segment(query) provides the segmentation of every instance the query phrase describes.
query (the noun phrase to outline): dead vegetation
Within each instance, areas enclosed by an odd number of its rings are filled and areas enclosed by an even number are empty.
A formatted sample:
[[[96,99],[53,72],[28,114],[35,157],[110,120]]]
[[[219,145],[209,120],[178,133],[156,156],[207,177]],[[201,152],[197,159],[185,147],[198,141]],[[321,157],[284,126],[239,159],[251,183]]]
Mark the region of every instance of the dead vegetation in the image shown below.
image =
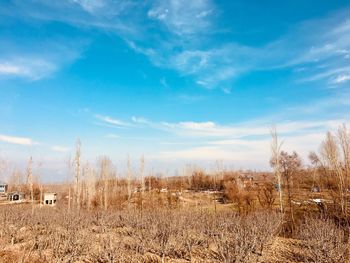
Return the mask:
[[[192,261],[221,262],[256,262],[263,254],[277,233],[281,222],[280,215],[273,213],[257,212],[243,217],[232,211],[225,211],[214,213],[202,210],[163,209],[153,210],[143,210],[142,215],[139,210],[107,211],[100,210],[93,212],[84,211],[67,213],[59,209],[40,209],[31,217],[31,210],[26,206],[19,207],[6,207],[0,215],[2,226],[0,233],[2,258],[12,255],[16,255],[11,262],[17,262],[18,258],[26,262],[130,262],[188,262]]]

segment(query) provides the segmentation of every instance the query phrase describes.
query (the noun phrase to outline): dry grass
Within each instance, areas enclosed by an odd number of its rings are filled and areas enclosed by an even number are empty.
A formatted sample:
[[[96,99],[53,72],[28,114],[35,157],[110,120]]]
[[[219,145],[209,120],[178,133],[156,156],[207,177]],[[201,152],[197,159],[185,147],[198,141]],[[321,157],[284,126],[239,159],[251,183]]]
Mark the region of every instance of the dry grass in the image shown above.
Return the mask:
[[[1,231],[0,255],[1,261],[12,262],[175,262],[256,262],[262,255],[277,233],[281,219],[277,214],[261,212],[242,217],[233,212],[229,211],[214,213],[203,210],[171,210],[167,209],[149,210],[143,210],[142,215],[139,210],[81,212],[77,213],[68,213],[64,210],[58,209],[37,209],[33,217],[30,209],[23,205],[3,208],[0,214]]]

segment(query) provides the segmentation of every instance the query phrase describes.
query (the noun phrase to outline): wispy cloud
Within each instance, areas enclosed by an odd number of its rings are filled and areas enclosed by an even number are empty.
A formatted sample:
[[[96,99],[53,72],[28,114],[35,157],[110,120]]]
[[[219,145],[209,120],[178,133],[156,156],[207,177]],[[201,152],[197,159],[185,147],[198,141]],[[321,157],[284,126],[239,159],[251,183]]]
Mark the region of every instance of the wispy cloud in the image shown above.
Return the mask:
[[[315,73],[305,78],[300,79],[300,81],[314,81],[331,79],[332,77],[342,75],[347,73],[350,72],[350,67],[348,66],[344,66],[346,67],[334,68],[328,68],[324,69],[324,68],[319,69],[320,72]]]
[[[109,116],[107,116],[96,114],[95,117],[96,118],[101,121],[107,124],[122,128],[131,127],[132,125],[131,123],[125,122],[121,120],[113,118]]]
[[[141,124],[151,124],[151,122],[147,119],[143,117],[132,116],[132,118],[131,118],[134,123]]]
[[[211,121],[205,122],[187,122],[171,123],[163,122],[161,128],[169,132],[184,136],[204,137],[239,138],[253,136],[270,136],[270,129],[273,123],[268,120],[260,119],[262,120],[256,120],[243,123],[239,123],[228,125],[219,125]],[[283,121],[278,123],[278,131],[282,134],[286,135],[290,134],[303,133],[313,131],[325,131],[336,128],[341,123],[346,122],[346,119],[338,119],[336,120],[301,121]]]
[[[220,133],[222,136],[215,138],[208,136],[202,137],[203,140],[196,141],[190,140],[191,146],[174,144],[173,147],[155,154],[154,158],[177,160],[213,161],[219,159],[232,162],[239,165],[262,168],[269,169],[268,165],[270,156],[270,145],[271,141],[269,128],[258,125],[255,126],[251,125],[237,125],[236,130],[232,129],[233,133],[229,135]],[[344,120],[333,120],[335,121],[291,122],[278,125],[279,138],[283,141],[283,150],[291,152],[292,151],[297,151],[307,164],[307,157],[310,151],[318,151],[320,144],[325,137],[326,130],[330,130],[334,131]],[[252,132],[248,135],[245,130],[250,128]]]
[[[212,161],[220,159],[251,167],[257,167],[267,169],[270,155],[270,143],[271,139],[270,130],[273,124],[277,124],[277,128],[280,139],[283,140],[283,150],[290,151],[297,151],[306,161],[309,151],[317,151],[328,130],[334,131],[343,123],[350,125],[347,114],[341,117],[331,117],[322,119],[294,120],[284,120],[283,116],[277,117],[265,117],[244,122],[228,123],[222,124],[212,121],[182,121],[178,122],[160,121],[155,121],[142,117],[137,117],[133,116],[131,120],[134,124],[132,128],[134,133],[142,132],[144,135],[143,141],[154,141],[154,149],[149,154],[150,158],[162,160],[175,160]],[[134,138],[127,136],[118,137],[121,143]],[[157,138],[152,137],[155,133],[159,134]]]
[[[74,3],[76,3],[79,5],[85,10],[90,13],[94,13],[99,10],[103,8],[106,4],[105,1],[101,0],[70,0]]]
[[[24,137],[19,137],[7,135],[1,135],[0,133],[0,141],[13,144],[29,146],[34,145],[35,143],[32,139]]]
[[[8,76],[11,77],[11,76],[27,78],[31,80],[37,80],[42,78],[56,71],[57,67],[56,65],[49,61],[44,60],[36,57],[37,58],[28,58],[14,59],[6,61],[0,62],[0,75]]]
[[[349,75],[341,74],[343,75],[338,75],[333,81],[333,83],[339,84],[340,83],[344,83],[350,80],[350,73]]]
[[[3,63],[1,64],[0,65],[0,74],[10,75],[15,74],[13,75],[21,74],[22,70],[23,71],[19,66],[7,63]]]
[[[288,68],[302,67],[305,69],[294,77],[314,81],[323,80],[323,77],[313,77],[346,66],[350,57],[350,42],[349,9],[344,9],[325,18],[303,22],[296,26],[290,27],[289,31],[275,40],[258,47],[245,45],[233,40],[213,41],[221,35],[217,17],[225,12],[209,0],[189,1],[180,0],[152,1],[141,4],[130,0],[114,1],[105,0],[101,1],[71,0],[55,3],[39,0],[41,1],[15,1],[6,14],[27,16],[33,19],[64,22],[78,27],[89,28],[95,28],[112,33],[125,40],[131,49],[148,57],[155,66],[172,69],[183,75],[193,77],[195,83],[206,88],[219,88],[225,92],[232,86],[232,82],[245,74],[259,70],[270,70],[283,67]],[[5,65],[3,61],[1,73],[16,74],[39,76],[43,75],[40,71],[36,74],[30,73],[16,64]],[[329,75],[326,83],[337,84],[345,83],[341,75],[349,74],[341,72],[337,75]],[[58,68],[61,64],[54,60],[42,60]],[[317,68],[321,64],[325,64],[326,68]],[[158,32],[153,34],[155,26]]]
[[[205,96],[199,95],[194,95],[182,94],[178,96],[177,99],[184,103],[193,103],[201,101],[205,99]]]
[[[267,46],[270,50],[275,50],[272,53],[274,58],[273,61],[278,62],[275,66],[284,67],[293,67],[304,68],[295,76],[304,81],[321,81],[327,85],[341,84],[343,82],[337,82],[333,81],[340,75],[345,75],[349,74],[349,62],[350,30],[348,17],[350,13],[350,9],[344,9],[325,18],[308,21],[302,23],[279,40],[272,43]]]
[[[213,10],[213,3],[208,0],[191,1],[179,0],[167,0],[165,1],[154,1],[151,8],[148,12],[148,17],[152,19],[157,20],[161,23],[165,25],[171,33],[179,35],[184,35],[200,33],[209,30],[211,25],[210,20],[205,19],[212,14]]]
[[[69,147],[57,145],[55,145],[51,147],[52,150],[56,152],[60,152],[65,153],[70,151],[71,149]]]
[[[35,81],[50,76],[61,68],[77,60],[87,43],[85,40],[75,39],[74,43],[71,45],[69,39],[61,38],[55,38],[36,40],[23,39],[17,36],[13,39],[0,37],[0,76],[3,77],[10,78],[17,77],[26,79],[31,81]],[[26,46],[19,43],[26,42]]]
[[[266,117],[243,122],[228,124],[220,124],[213,121],[205,121],[201,122],[193,121],[169,122],[165,121],[154,121],[141,117],[132,116],[131,119],[132,123],[125,122],[106,116],[95,115],[96,117],[110,124],[138,129],[151,129],[173,134],[181,137],[203,139],[208,138],[217,138],[224,142],[228,142],[239,139],[246,138],[250,140],[255,137],[270,137],[270,129],[273,124],[277,123],[279,133],[284,136],[288,136],[302,134],[306,134],[312,132],[324,132],[328,130],[336,129],[341,123],[348,123],[346,114],[341,118],[336,118],[312,120],[298,120],[294,121],[290,120],[278,120],[275,118]]]
[[[224,91],[231,85],[233,81],[245,74],[255,71],[270,70],[281,68],[288,68],[303,67],[303,71],[296,74],[294,78],[301,78],[313,81],[326,79],[325,84],[336,78],[332,72],[347,67],[350,54],[350,31],[346,17],[350,14],[350,10],[344,10],[324,19],[313,20],[301,23],[279,38],[261,47],[246,46],[235,42],[224,42],[208,45],[204,49],[201,42],[188,40],[184,41],[162,39],[161,45],[156,48],[152,47],[145,48],[133,43],[136,51],[145,50],[153,52],[141,52],[151,59],[153,63],[159,66],[173,68],[183,75],[189,75],[194,77],[197,84],[206,88],[220,88]],[[181,52],[165,52],[164,50],[170,50],[172,46],[182,46]],[[212,43],[210,35],[202,41]],[[163,52],[159,53],[155,50],[163,50]],[[198,33],[197,38],[202,39]],[[322,67],[319,65],[327,65]]]

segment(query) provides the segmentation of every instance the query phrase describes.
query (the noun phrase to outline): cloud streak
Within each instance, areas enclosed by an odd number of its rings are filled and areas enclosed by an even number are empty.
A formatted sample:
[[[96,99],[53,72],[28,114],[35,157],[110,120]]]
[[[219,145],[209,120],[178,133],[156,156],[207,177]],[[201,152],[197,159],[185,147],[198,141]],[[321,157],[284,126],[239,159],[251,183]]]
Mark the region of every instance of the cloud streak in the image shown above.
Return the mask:
[[[23,78],[32,81],[36,81],[50,76],[65,66],[75,61],[80,58],[80,55],[86,44],[86,42],[80,39],[75,39],[74,44],[69,44],[69,39],[59,38],[53,38],[30,41],[26,41],[26,46],[18,44],[25,41],[20,38],[16,38],[16,41],[3,38],[0,39],[0,76],[8,78],[15,78],[13,77]]]
[[[337,75],[331,74],[334,70],[346,67],[350,58],[350,28],[348,19],[350,10],[346,9],[335,13],[326,18],[307,21],[293,27],[285,34],[270,42],[258,47],[246,45],[230,40],[215,42],[215,38],[221,37],[220,29],[217,21],[220,14],[225,13],[209,0],[189,1],[180,0],[152,1],[142,4],[129,0],[115,2],[106,0],[102,1],[66,0],[55,4],[45,1],[13,2],[14,8],[18,15],[27,16],[33,19],[48,21],[60,21],[77,27],[94,28],[112,33],[123,39],[131,49],[148,57],[151,62],[158,67],[173,69],[183,76],[193,77],[194,83],[207,89],[218,88],[229,93],[235,80],[245,75],[255,71],[302,67],[306,70],[295,75],[295,79],[307,79],[311,81],[322,81],[326,78],[325,84],[339,85],[345,83],[349,72],[341,72]],[[11,67],[6,67],[2,62],[2,72],[14,73],[19,72],[25,72],[19,75],[40,76],[44,74],[25,73],[27,70],[15,68],[17,64]],[[60,63],[55,63],[51,60],[46,60],[57,68]],[[154,27],[159,31],[154,33]],[[327,65],[323,68],[317,66]]]
[[[42,78],[51,74],[57,70],[57,66],[51,62],[45,60],[38,57],[31,58],[11,59],[7,61],[0,62],[0,75],[12,77],[21,77],[29,79],[34,81]]]
[[[0,133],[0,141],[3,142],[13,144],[21,145],[26,146],[30,146],[35,144],[35,143],[32,139],[24,137],[19,137],[7,135],[1,135]]]
[[[213,13],[213,3],[208,0],[191,1],[181,0],[163,0],[161,1],[154,1],[151,8],[147,14],[150,19],[156,20],[162,24],[173,34],[182,36],[183,35],[191,35],[205,32],[210,30],[211,25],[211,21],[206,18]]]
[[[53,145],[51,149],[56,152],[66,153],[70,151],[70,148],[68,147],[57,145]]]
[[[121,120],[113,118],[109,116],[107,116],[96,114],[95,117],[96,118],[106,124],[108,124],[116,127],[123,128],[132,127],[132,124],[127,122],[125,122]]]

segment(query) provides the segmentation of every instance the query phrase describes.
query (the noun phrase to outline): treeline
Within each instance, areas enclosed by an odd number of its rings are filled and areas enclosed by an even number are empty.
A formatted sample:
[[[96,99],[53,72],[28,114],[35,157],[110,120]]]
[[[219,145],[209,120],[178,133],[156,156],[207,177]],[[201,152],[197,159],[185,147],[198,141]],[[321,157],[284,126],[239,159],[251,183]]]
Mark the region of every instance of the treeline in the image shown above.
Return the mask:
[[[129,156],[126,162],[126,172],[122,175],[117,173],[116,168],[108,156],[100,156],[95,164],[84,162],[81,157],[81,142],[77,141],[74,159],[68,162],[68,166],[70,173],[70,179],[58,189],[60,196],[60,203],[65,203],[69,209],[77,209],[84,208],[88,209],[99,208],[107,209],[111,207],[121,208],[137,203],[142,207],[146,200],[152,198],[157,202],[161,199],[155,194],[164,193],[170,193],[169,196],[176,196],[183,191],[214,191],[213,198],[225,202],[231,202],[237,210],[246,213],[258,209],[278,209],[282,212],[290,214],[293,222],[297,206],[313,199],[321,199],[317,207],[324,212],[347,217],[349,212],[350,136],[346,126],[342,124],[336,132],[327,132],[324,141],[320,143],[320,150],[309,154],[308,166],[304,163],[298,153],[284,151],[279,143],[276,131],[272,131],[272,151],[270,163],[274,173],[261,173],[250,171],[231,171],[220,168],[213,172],[209,173],[202,169],[195,167],[187,166],[182,175],[170,177],[145,173],[145,160],[142,156],[137,163],[137,168],[133,167]],[[19,190],[24,192],[34,200],[40,200],[45,187],[33,174],[32,167],[33,163],[30,158],[27,169],[22,175],[17,170],[12,177],[12,190]],[[21,175],[26,180],[20,180]]]

